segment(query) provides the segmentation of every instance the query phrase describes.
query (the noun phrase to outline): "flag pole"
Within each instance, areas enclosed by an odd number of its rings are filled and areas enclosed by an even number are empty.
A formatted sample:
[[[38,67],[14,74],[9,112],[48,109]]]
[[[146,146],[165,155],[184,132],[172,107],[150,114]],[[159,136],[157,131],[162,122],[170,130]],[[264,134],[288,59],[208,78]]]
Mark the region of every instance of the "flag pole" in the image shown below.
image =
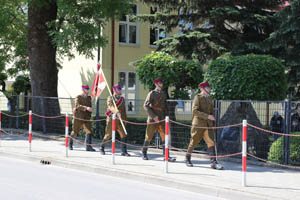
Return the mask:
[[[104,73],[102,69],[102,67],[100,67],[100,69],[103,75],[104,80],[107,86],[109,92],[110,94],[111,97],[112,95],[112,100],[114,105],[117,110],[118,110],[118,108],[115,102],[111,91],[109,87],[108,86],[109,86]],[[120,116],[120,121],[124,131],[127,136],[127,131],[123,122],[122,118]]]

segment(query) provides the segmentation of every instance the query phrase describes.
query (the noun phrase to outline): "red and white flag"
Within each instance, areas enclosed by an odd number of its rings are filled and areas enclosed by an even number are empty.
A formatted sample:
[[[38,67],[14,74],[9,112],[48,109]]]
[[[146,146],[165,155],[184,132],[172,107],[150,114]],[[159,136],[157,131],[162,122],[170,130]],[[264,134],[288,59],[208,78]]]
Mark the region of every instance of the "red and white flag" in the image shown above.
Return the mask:
[[[104,89],[105,89],[106,85],[103,72],[99,63],[97,66],[97,74],[94,80],[94,81],[91,94],[92,100],[95,96],[97,100]]]

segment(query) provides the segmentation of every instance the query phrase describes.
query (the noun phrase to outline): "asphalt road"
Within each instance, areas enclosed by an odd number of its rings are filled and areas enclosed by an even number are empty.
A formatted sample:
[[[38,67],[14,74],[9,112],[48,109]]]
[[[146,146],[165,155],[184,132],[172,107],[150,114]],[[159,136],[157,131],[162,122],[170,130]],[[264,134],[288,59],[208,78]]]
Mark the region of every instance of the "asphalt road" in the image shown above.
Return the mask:
[[[35,163],[8,158],[0,157],[0,199],[11,200],[64,200],[68,199],[75,200],[100,200],[98,199],[113,200],[117,199],[124,200],[207,200],[213,200],[220,199],[194,193],[183,191],[135,181],[107,176],[68,169],[47,165],[43,165],[39,163]]]

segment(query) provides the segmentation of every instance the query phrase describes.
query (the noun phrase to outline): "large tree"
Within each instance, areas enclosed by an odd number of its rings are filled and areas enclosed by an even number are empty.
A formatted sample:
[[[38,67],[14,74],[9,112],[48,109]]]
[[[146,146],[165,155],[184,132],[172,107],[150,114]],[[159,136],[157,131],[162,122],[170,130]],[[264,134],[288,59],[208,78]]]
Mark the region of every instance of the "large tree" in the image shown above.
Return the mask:
[[[290,0],[289,3],[287,1],[282,10],[275,15],[277,23],[277,26],[273,33],[262,43],[257,45],[258,48],[263,49],[267,53],[271,54],[276,57],[284,60],[285,64],[288,68],[290,92],[294,98],[299,99],[300,97],[300,35],[300,0]]]
[[[6,29],[0,30],[0,45],[1,47],[0,54],[9,57],[4,61],[8,64],[11,60],[10,54],[20,44],[24,44],[27,49],[26,53],[29,57],[30,75],[33,100],[33,112],[44,115],[58,115],[60,112],[58,100],[51,98],[48,100],[37,98],[38,96],[47,97],[57,97],[58,69],[58,60],[59,56],[67,56],[73,59],[75,52],[88,57],[93,57],[92,53],[98,46],[102,46],[107,42],[99,33],[99,27],[110,19],[122,17],[120,15],[130,12],[130,4],[134,0],[88,0],[90,1],[82,0],[5,0],[0,2],[0,25]]]
[[[159,11],[154,14],[140,16],[140,19],[151,21],[151,22],[165,25],[167,32],[179,26],[181,33],[167,38],[159,43],[160,45],[159,49],[171,53],[182,56],[196,58],[202,62],[213,59],[227,51],[236,54],[259,53],[260,49],[252,49],[253,44],[268,38],[270,33],[274,30],[274,14],[273,10],[277,9],[285,1],[277,0],[226,0],[217,0],[213,1],[209,0],[188,0],[184,1],[180,0],[142,0],[147,4],[158,7]]]

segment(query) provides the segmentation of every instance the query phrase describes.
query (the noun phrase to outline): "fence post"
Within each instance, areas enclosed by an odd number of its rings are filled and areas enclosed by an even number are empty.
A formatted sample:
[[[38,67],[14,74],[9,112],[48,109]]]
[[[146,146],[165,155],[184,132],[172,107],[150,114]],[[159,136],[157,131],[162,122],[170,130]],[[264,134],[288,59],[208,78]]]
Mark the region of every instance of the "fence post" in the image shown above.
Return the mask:
[[[168,148],[169,140],[169,116],[166,116],[165,119],[165,173],[168,173],[168,166],[169,150],[169,146]]]
[[[290,134],[291,130],[291,103],[290,99],[289,99],[285,101],[285,132],[286,134]],[[286,165],[288,165],[289,161],[289,136],[283,136],[283,163]]]
[[[42,111],[41,115],[43,116],[46,116],[45,109],[45,101],[44,97],[40,97],[41,103],[41,113]],[[42,124],[43,134],[46,134],[46,118],[44,117],[42,117]],[[47,99],[46,100],[47,102]]]
[[[247,120],[243,120],[243,134],[242,151],[242,186],[245,187],[246,187],[246,180],[247,164]]]
[[[116,116],[114,113],[112,116],[112,163],[114,166],[115,162],[115,133],[116,123],[115,125]]]
[[[32,112],[30,109],[29,114],[29,151],[31,152],[32,151],[31,148],[32,134]]]
[[[18,118],[19,112],[19,97],[17,94],[16,99],[16,129],[20,128],[19,127],[19,116]]]
[[[219,125],[219,115],[220,111],[219,106],[220,106],[220,102],[219,100],[215,100],[214,103],[214,110],[215,122],[215,126],[218,127]],[[216,129],[214,132],[214,138],[215,142],[214,140],[216,147],[218,144],[218,134],[217,134],[219,130],[220,129]]]
[[[1,114],[2,114],[0,109],[0,148],[1,146],[1,140],[2,140],[1,136],[1,132],[2,124],[1,125],[2,119]]]
[[[68,141],[69,137],[68,139],[69,126],[68,111],[65,116],[65,146],[66,150],[65,148],[66,157],[68,157]]]

